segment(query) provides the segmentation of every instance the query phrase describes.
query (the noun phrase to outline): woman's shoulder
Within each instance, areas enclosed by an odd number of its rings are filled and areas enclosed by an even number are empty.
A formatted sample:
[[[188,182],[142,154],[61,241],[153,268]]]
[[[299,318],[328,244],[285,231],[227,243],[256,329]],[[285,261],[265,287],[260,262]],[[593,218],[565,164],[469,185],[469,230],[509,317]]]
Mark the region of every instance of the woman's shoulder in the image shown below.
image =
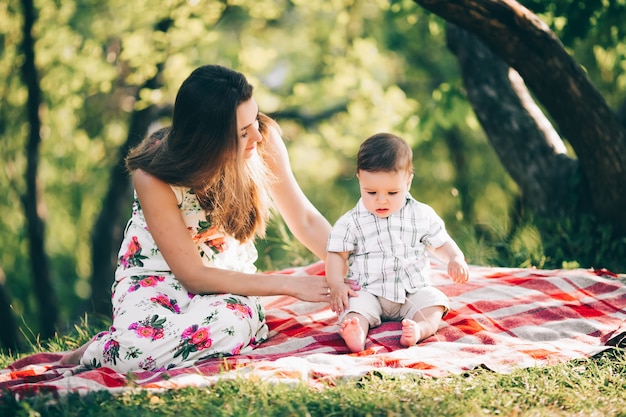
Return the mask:
[[[147,193],[153,194],[164,193],[162,194],[173,193],[179,206],[185,201],[185,198],[190,198],[197,200],[193,191],[189,186],[179,186],[170,184],[147,172],[141,169],[135,169],[132,174],[132,179],[135,190],[138,194]]]
[[[131,175],[133,183],[136,189],[139,188],[147,188],[151,189],[155,188],[164,188],[168,186],[164,181],[140,168],[136,168],[138,169],[133,170]]]

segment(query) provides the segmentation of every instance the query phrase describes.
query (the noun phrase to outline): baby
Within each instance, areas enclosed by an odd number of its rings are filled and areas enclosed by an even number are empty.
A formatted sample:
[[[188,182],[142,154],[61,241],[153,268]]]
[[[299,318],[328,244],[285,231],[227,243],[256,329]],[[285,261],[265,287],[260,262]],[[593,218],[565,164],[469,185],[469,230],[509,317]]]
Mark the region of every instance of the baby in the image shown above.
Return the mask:
[[[440,290],[432,286],[429,279],[430,265],[427,250],[448,263],[448,273],[455,283],[465,283],[470,274],[462,252],[446,231],[444,223],[431,207],[415,200],[408,192],[413,178],[412,150],[403,139],[389,133],[380,133],[370,137],[361,145],[357,158],[357,177],[359,181],[361,197],[356,206],[339,218],[332,230],[327,246],[326,277],[330,292],[330,308],[339,315],[340,327],[339,331],[351,352],[363,351],[369,329],[380,325],[382,320],[402,320],[402,335],[399,342],[404,346],[411,346],[436,332],[443,317],[449,309],[449,300]],[[347,277],[358,283],[361,288],[358,292],[343,281]]]

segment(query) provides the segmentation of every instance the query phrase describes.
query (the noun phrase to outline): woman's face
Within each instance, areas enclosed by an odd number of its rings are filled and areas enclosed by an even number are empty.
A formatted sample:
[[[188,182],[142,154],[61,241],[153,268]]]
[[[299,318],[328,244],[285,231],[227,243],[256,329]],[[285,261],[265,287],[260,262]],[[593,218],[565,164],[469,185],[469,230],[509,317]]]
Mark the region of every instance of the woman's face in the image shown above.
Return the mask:
[[[243,158],[247,159],[256,153],[257,143],[261,141],[262,137],[259,131],[259,122],[258,118],[259,110],[254,98],[250,98],[250,99],[240,104],[237,108],[237,128],[239,140],[239,148],[243,154]]]

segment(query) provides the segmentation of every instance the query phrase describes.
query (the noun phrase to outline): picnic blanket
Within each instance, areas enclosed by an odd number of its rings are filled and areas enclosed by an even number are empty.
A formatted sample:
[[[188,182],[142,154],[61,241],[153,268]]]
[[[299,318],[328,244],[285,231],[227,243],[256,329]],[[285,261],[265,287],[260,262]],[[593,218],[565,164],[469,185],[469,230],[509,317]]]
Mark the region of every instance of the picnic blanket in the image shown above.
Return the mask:
[[[101,389],[116,392],[135,389],[159,390],[175,388],[208,386],[223,378],[255,378],[260,381],[299,382],[329,386],[341,378],[359,377],[376,371],[386,374],[411,373],[431,377],[459,374],[480,367],[503,373],[519,368],[545,366],[594,355],[613,346],[623,346],[626,335],[626,285],[617,275],[605,270],[549,270],[501,268],[470,266],[470,282],[456,285],[446,275],[442,265],[433,264],[433,283],[451,298],[451,309],[435,335],[410,348],[400,346],[400,322],[388,322],[370,331],[365,351],[351,354],[338,334],[337,317],[325,303],[307,303],[288,296],[267,297],[265,301],[267,321],[271,331],[269,340],[251,353],[201,361],[193,367],[172,369],[165,372],[140,372],[125,376],[109,368],[89,369],[83,366],[59,365],[60,353],[37,353],[18,360],[0,372],[0,389],[12,392],[17,398],[46,393],[61,395],[72,392],[86,393]],[[323,264],[319,264],[279,271],[286,274],[323,273]]]

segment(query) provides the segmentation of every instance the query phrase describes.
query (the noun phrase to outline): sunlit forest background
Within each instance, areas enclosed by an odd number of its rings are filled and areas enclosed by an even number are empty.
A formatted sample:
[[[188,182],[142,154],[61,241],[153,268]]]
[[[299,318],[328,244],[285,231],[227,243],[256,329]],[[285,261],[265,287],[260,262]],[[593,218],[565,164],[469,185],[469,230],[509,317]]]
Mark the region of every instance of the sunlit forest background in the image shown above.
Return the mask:
[[[593,255],[576,258],[552,249],[520,206],[519,190],[488,141],[466,96],[457,60],[446,45],[445,21],[409,0],[98,0],[38,0],[34,2],[33,51],[41,97],[37,181],[37,207],[44,229],[45,258],[33,259],[26,212],[30,120],[27,103],[31,93],[22,69],[28,58],[24,51],[24,29],[29,1],[6,0],[0,4],[0,85],[2,100],[0,107],[0,196],[0,270],[5,298],[24,338],[44,337],[38,317],[46,314],[35,294],[34,264],[44,263],[50,277],[52,295],[58,308],[56,328],[62,332],[94,308],[93,294],[95,285],[109,287],[114,279],[95,281],[94,247],[98,244],[97,222],[114,207],[107,206],[109,192],[122,196],[120,219],[104,227],[117,232],[123,227],[131,210],[128,189],[112,187],[115,168],[127,147],[140,139],[130,126],[141,121],[151,130],[168,123],[177,88],[195,67],[208,63],[221,64],[244,73],[255,87],[255,97],[262,111],[274,117],[282,126],[296,178],[312,202],[332,223],[359,199],[354,163],[359,144],[373,133],[386,131],[401,135],[414,149],[415,178],[411,190],[415,198],[431,205],[446,221],[447,228],[473,265],[550,268],[615,267],[616,244],[596,245],[579,231],[563,225],[561,241]],[[521,1],[547,23],[586,72],[611,107],[618,108],[626,97],[626,41],[616,9],[623,15],[624,1],[558,1]],[[260,270],[271,270],[316,261],[290,235],[278,217],[274,219],[266,239],[258,242]]]

